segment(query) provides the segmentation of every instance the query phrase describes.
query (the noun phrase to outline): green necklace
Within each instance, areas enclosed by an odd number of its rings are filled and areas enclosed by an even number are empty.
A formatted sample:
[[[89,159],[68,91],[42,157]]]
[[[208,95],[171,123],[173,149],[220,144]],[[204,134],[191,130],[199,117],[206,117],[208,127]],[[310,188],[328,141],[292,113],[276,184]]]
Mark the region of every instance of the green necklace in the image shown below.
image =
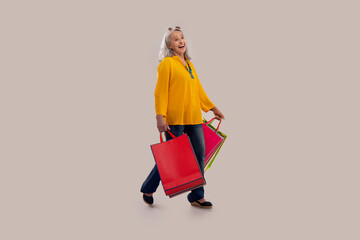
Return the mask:
[[[189,67],[185,66],[187,70],[190,74],[191,78],[194,79],[194,77],[192,73],[192,70],[188,62],[186,61],[188,66]]]

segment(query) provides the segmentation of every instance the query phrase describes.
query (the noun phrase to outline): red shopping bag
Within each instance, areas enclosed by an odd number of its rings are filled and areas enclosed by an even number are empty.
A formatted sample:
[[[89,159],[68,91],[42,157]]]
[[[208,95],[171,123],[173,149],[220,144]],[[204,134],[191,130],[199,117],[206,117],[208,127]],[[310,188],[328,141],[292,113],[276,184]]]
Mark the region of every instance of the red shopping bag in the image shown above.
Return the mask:
[[[163,143],[163,141],[160,133],[160,143],[151,145],[151,149],[158,169],[163,187],[166,195],[172,197],[190,190],[197,188],[206,184],[205,179],[201,171],[190,141],[186,133],[176,138],[172,133],[168,133],[174,138]]]
[[[224,142],[226,138],[226,135],[219,132],[218,130],[220,126],[221,122],[221,119],[220,121],[216,129],[216,130],[211,126],[210,128],[209,124],[216,118],[214,118],[207,122],[204,119],[203,128],[205,143],[205,154],[204,167],[206,170],[208,165],[218,152],[218,151]]]

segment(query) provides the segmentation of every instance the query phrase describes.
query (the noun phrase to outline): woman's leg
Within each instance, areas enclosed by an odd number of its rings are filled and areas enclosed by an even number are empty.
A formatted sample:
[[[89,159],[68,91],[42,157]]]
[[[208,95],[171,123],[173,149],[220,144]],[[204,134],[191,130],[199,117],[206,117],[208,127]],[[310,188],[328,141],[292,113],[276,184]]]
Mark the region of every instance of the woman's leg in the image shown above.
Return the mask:
[[[159,185],[161,179],[160,178],[159,172],[156,163],[155,165],[150,173],[147,178],[142,185],[141,190],[139,190],[143,193],[154,193]],[[184,130],[184,126],[182,125],[170,125],[170,132],[176,136],[179,136],[183,134]],[[172,138],[168,132],[165,133],[166,137],[166,141],[167,140],[173,139]]]
[[[195,125],[186,125],[184,131],[184,132],[188,134],[190,140],[194,150],[197,159],[202,173],[204,176],[204,170],[205,148],[205,143],[202,124],[199,124]],[[200,187],[195,189],[190,192],[187,197],[189,202],[193,202],[201,199],[204,198],[204,187],[202,186]]]
[[[143,193],[154,193],[159,185],[160,181],[160,176],[157,167],[156,163],[155,165],[150,173],[142,185],[141,190],[139,190]]]

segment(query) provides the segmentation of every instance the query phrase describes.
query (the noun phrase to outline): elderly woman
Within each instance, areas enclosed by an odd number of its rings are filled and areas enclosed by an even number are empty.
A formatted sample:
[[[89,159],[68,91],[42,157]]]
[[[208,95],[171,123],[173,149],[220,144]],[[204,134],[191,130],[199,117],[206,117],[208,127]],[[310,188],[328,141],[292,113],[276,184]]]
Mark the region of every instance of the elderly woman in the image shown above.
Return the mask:
[[[214,114],[216,119],[220,120],[224,118],[223,114],[215,106],[210,100],[206,94],[200,82],[188,52],[187,44],[183,33],[177,25],[175,28],[169,28],[165,34],[161,45],[160,56],[160,63],[157,70],[157,82],[155,90],[155,106],[157,123],[157,127],[160,133],[165,132],[167,141],[172,138],[166,130],[170,130],[175,136],[179,136],[185,133],[188,135],[203,174],[204,174],[205,145],[202,124],[202,110],[207,113],[210,109]],[[160,176],[156,164],[140,189],[143,194],[143,199],[148,205],[152,205],[154,201],[152,195],[156,190],[160,182]],[[188,201],[194,206],[204,208],[212,208],[212,203],[204,199],[204,187],[202,186],[191,191],[187,196]]]

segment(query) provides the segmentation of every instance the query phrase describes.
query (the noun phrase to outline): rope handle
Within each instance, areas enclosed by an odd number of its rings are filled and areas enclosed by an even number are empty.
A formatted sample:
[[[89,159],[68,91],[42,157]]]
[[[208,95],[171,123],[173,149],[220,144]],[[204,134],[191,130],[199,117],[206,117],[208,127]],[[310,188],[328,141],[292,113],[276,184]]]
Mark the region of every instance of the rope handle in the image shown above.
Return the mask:
[[[170,134],[173,139],[177,137],[169,131],[168,130],[166,131]],[[160,142],[163,143],[163,140],[161,132],[160,135]]]
[[[212,121],[213,123],[214,119],[217,119],[215,117],[213,118],[206,123],[206,125],[209,125]],[[219,123],[216,129],[215,134],[217,132],[219,128],[221,123],[221,119],[220,118]]]

